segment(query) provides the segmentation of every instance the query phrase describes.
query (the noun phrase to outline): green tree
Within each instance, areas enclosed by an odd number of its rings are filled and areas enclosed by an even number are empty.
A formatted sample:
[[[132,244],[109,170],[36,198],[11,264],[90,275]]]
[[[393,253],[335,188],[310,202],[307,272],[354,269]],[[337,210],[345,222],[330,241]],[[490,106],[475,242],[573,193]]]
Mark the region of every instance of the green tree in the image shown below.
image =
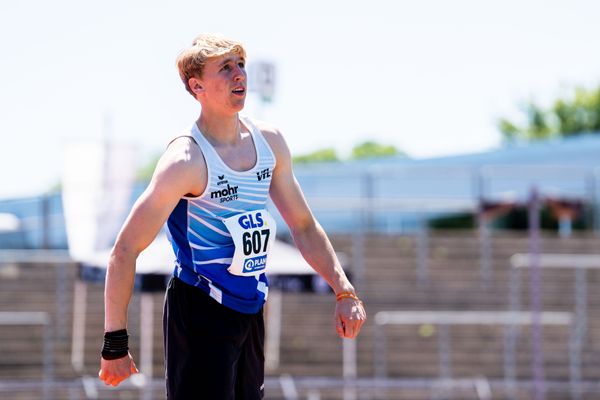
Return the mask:
[[[498,127],[506,139],[511,140],[517,139],[534,140],[560,136],[572,136],[584,133],[600,131],[600,85],[595,89],[576,88],[565,97],[556,99],[547,110],[531,101],[523,109],[526,118],[524,124],[519,124],[502,117],[498,122]]]
[[[386,145],[378,143],[374,141],[366,141],[355,146],[352,150],[351,159],[361,159],[382,157],[393,156],[401,154],[393,145]]]
[[[303,164],[315,162],[328,162],[339,161],[339,158],[334,148],[325,148],[306,154],[293,157],[293,162]]]

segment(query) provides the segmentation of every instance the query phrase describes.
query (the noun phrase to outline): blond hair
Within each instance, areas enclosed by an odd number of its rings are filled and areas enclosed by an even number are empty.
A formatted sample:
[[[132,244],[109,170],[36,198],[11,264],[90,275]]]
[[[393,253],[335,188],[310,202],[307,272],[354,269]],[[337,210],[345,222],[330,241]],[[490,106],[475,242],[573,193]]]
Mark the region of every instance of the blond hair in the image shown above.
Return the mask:
[[[247,56],[244,48],[241,43],[226,38],[217,34],[199,34],[193,41],[191,46],[183,50],[177,57],[176,64],[181,78],[188,92],[195,97],[195,93],[191,89],[189,85],[189,78],[201,78],[204,67],[209,59],[231,53],[239,55],[244,58]]]

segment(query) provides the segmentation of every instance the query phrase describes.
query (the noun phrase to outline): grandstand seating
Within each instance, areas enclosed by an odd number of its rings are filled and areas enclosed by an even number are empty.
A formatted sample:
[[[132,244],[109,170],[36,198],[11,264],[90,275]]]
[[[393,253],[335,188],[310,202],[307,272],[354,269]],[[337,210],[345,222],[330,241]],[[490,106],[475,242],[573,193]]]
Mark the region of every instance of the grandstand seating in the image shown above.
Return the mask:
[[[506,311],[510,309],[509,258],[515,253],[528,251],[528,241],[524,234],[501,232],[493,233],[491,279],[486,283],[481,275],[479,239],[475,231],[438,232],[430,232],[428,241],[427,281],[419,280],[417,272],[417,236],[367,234],[363,256],[365,261],[362,274],[350,264],[347,268],[353,272],[370,317],[357,341],[359,378],[374,377],[374,314],[384,310],[459,310]],[[67,282],[63,300],[67,306],[67,316],[57,316],[57,276],[59,266],[24,264],[0,264],[0,311],[47,311],[55,322],[59,317],[66,329],[54,331],[53,374],[57,380],[73,379],[83,375],[96,377],[103,325],[103,287],[99,284],[88,284],[84,372],[75,371],[70,363],[73,287],[77,274],[76,264],[64,265]],[[342,343],[335,332],[333,319],[334,301],[331,295],[313,293],[283,293],[282,330],[279,368],[267,371],[272,380],[286,374],[296,377],[340,377],[342,373]],[[474,378],[482,376],[497,382],[504,378],[503,362],[504,328],[497,326],[451,326],[451,373],[454,378]],[[387,368],[389,377],[407,379],[437,379],[440,375],[436,327],[410,326],[387,327]],[[41,379],[42,373],[42,328],[3,326],[0,331],[0,381],[11,379]],[[600,377],[598,346],[600,339],[600,293],[595,289],[600,279],[600,271],[587,271],[587,333],[583,352],[582,377],[585,381],[597,381]],[[575,311],[574,274],[571,269],[542,270],[543,283],[541,293],[544,311]],[[548,380],[569,383],[569,327],[544,327],[545,374]],[[578,234],[570,239],[562,239],[553,234],[542,234],[540,248],[541,252],[594,254],[600,247],[600,239],[587,234]],[[154,377],[160,379],[164,373],[162,358],[162,293],[154,293]],[[522,327],[517,343],[517,378],[526,381],[532,378],[529,327]],[[132,354],[139,360],[140,295],[136,293],[129,308],[129,325]],[[432,394],[425,390],[388,388],[385,395],[379,397],[363,388],[361,398],[430,399]],[[352,236],[335,235],[331,238],[337,251],[345,252],[352,264],[353,240]],[[525,270],[520,272],[520,294],[522,310],[527,310],[529,302],[529,273]],[[325,388],[319,391],[321,400],[341,398],[338,391]],[[568,398],[568,392],[557,390],[548,394],[548,399]],[[282,392],[276,383],[267,398],[282,398]],[[460,399],[477,398],[463,389]],[[307,398],[310,389],[302,389],[302,397]]]

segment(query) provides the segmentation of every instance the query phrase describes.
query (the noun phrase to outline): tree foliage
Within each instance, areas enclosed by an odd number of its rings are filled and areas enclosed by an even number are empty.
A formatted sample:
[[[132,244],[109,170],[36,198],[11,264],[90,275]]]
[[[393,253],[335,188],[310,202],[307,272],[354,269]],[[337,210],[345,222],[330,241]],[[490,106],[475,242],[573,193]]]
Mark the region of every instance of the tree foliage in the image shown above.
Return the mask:
[[[600,85],[595,89],[575,88],[572,93],[562,98],[556,99],[550,107],[545,108],[530,101],[524,108],[525,124],[519,124],[504,118],[498,120],[498,128],[507,140],[532,140],[563,136],[572,136],[584,133],[600,131]]]
[[[325,148],[306,154],[293,157],[293,162],[303,164],[315,162],[331,162],[340,160],[334,148]]]
[[[361,159],[372,158],[385,157],[398,155],[401,153],[392,145],[386,145],[382,144],[372,141],[366,141],[355,146],[352,151],[351,159]]]
[[[372,141],[365,141],[353,147],[351,154],[349,158],[353,160],[372,158],[395,156],[404,154],[397,149],[392,145],[387,145]],[[341,159],[333,148],[325,148],[307,154],[296,156],[292,159],[296,163],[303,163],[341,161]]]

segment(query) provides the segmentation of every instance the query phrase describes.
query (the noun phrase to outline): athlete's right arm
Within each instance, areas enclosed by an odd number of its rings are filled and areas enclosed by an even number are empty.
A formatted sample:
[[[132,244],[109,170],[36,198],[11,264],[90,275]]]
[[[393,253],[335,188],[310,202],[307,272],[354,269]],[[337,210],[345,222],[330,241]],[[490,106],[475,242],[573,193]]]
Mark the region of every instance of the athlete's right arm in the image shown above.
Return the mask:
[[[171,212],[182,197],[187,194],[197,195],[203,192],[207,179],[207,172],[204,159],[197,145],[189,138],[181,137],[172,142],[158,162],[152,178],[147,188],[135,203],[118,236],[111,253],[106,275],[104,299],[105,305],[105,333],[127,328],[127,309],[133,290],[135,271],[135,263],[138,256],[155,238]],[[137,370],[130,355],[116,360],[101,359],[100,379],[106,384],[115,386]]]

